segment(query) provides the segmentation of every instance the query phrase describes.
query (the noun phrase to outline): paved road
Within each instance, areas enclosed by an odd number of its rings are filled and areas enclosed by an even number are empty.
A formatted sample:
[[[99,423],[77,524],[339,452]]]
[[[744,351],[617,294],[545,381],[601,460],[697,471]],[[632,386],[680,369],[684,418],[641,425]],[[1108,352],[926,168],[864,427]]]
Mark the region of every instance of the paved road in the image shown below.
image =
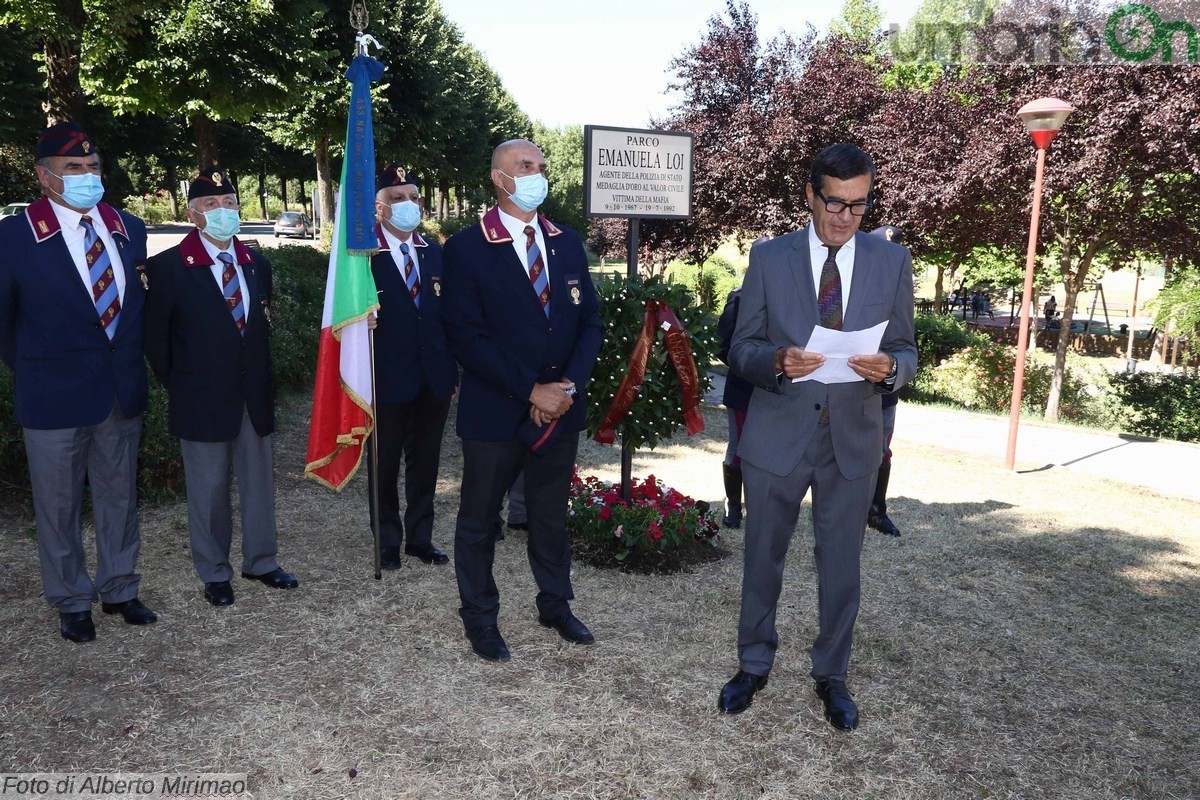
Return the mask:
[[[1200,444],[1147,440],[1140,437],[1070,427],[1023,419],[1018,430],[1016,469],[1023,474],[1051,470],[1065,470],[1145,487],[1163,495],[1200,501]],[[998,465],[1003,464],[1007,446],[1008,418],[991,415],[901,403],[893,442],[898,446],[911,442],[925,445],[936,444],[949,450],[992,456]],[[719,404],[725,376],[714,374],[714,388],[705,398]]]
[[[273,223],[243,223],[239,239],[256,239],[262,247],[269,248],[285,244],[300,244],[316,247],[319,240],[304,239],[289,237],[274,238]],[[189,224],[166,224],[160,225],[148,226],[148,255],[154,255],[178,243],[194,227]]]

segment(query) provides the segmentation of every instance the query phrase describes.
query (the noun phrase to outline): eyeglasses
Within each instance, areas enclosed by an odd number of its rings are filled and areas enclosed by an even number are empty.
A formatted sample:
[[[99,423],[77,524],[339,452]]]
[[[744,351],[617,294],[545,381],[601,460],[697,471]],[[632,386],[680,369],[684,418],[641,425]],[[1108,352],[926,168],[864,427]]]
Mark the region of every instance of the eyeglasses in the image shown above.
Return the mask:
[[[850,210],[851,215],[858,217],[864,216],[872,207],[872,200],[849,203],[839,200],[829,200],[817,189],[813,187],[814,194],[822,201],[827,212],[833,214],[838,214],[846,209]]]

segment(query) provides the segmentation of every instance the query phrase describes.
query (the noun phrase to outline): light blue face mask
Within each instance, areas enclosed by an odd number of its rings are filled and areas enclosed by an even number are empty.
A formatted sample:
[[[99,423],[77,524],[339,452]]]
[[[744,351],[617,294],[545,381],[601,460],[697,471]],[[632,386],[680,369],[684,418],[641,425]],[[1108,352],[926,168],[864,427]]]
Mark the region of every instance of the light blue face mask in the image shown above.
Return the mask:
[[[509,195],[510,199],[522,210],[528,213],[536,210],[546,199],[548,192],[548,182],[544,175],[537,173],[517,178],[502,172],[501,173],[514,181],[514,192]]]
[[[411,232],[417,228],[421,220],[421,208],[416,202],[408,200],[390,204],[391,214],[389,222],[393,227],[406,232]]]
[[[221,207],[203,212],[206,222],[204,232],[214,239],[220,241],[227,241],[240,231],[240,216],[238,210]]]
[[[59,196],[68,205],[76,209],[89,210],[99,203],[105,193],[101,178],[97,175],[89,172],[84,174],[59,176],[47,170],[50,174],[63,180],[63,190]]]

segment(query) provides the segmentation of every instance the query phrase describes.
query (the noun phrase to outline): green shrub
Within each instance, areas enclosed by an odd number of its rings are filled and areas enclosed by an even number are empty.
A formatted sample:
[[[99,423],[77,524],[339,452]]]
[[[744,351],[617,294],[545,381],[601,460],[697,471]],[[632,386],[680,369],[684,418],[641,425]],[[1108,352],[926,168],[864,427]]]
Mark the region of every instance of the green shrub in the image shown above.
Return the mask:
[[[938,398],[972,409],[998,412],[1010,409],[1015,367],[1015,348],[995,343],[985,337],[983,342],[971,345],[952,355],[932,369],[924,388]],[[1065,372],[1060,397],[1059,413],[1061,418],[1078,421],[1092,418],[1095,414],[1086,383],[1068,368]],[[1039,413],[1045,410],[1052,383],[1052,365],[1031,360],[1026,360],[1022,404],[1026,410]]]
[[[449,218],[442,220],[431,218],[423,219],[419,230],[422,236],[442,244],[451,236],[479,222],[478,218],[468,216],[461,218]]]
[[[314,376],[328,256],[310,247],[294,245],[272,249],[266,254],[273,264],[274,296],[272,310],[272,354],[277,388],[281,392],[311,389]],[[178,440],[167,433],[167,395],[161,385],[151,375],[147,408],[144,414],[138,473],[139,503],[154,504],[179,500],[184,494],[183,470]],[[12,414],[13,389],[12,374],[7,368],[0,368],[0,487],[5,495],[29,497],[29,482],[22,431]]]
[[[1141,372],[1130,374],[1114,374],[1109,377],[1111,387],[1118,404],[1116,424],[1121,429],[1134,433],[1189,442],[1200,442],[1200,379],[1181,375]]]
[[[269,250],[265,253],[272,265],[274,284],[272,307],[272,355],[276,385],[282,391],[311,389],[314,377],[329,254],[305,245],[288,245]]]
[[[124,209],[135,216],[139,217],[147,224],[161,224],[175,221],[170,196],[165,190],[158,190],[156,193],[139,196],[129,196],[124,199]]]

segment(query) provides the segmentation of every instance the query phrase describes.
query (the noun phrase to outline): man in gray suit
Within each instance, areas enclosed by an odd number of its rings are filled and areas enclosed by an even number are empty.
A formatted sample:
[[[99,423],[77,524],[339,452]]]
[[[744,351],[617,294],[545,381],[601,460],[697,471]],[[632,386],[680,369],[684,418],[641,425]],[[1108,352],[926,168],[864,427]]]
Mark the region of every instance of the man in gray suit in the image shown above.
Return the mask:
[[[863,214],[871,209],[875,167],[869,155],[851,144],[835,144],[815,156],[806,193],[813,220],[807,228],[753,246],[730,355],[732,369],[755,385],[738,451],[743,465],[747,515],[742,601],[738,635],[740,669],[722,690],[718,706],[723,713],[739,714],[766,685],[778,643],[775,620],[787,549],[806,493],[813,488],[812,514],[819,599],[819,633],[812,649],[812,675],[828,721],[839,730],[855,729],[859,713],[846,688],[852,636],[860,600],[860,551],[875,479],[883,448],[882,395],[896,390],[916,374],[911,255],[904,247],[858,233]],[[878,352],[849,357],[848,366],[861,380],[839,383],[791,380],[811,374],[826,362],[822,354],[804,349],[817,325],[852,332],[887,322]]]

